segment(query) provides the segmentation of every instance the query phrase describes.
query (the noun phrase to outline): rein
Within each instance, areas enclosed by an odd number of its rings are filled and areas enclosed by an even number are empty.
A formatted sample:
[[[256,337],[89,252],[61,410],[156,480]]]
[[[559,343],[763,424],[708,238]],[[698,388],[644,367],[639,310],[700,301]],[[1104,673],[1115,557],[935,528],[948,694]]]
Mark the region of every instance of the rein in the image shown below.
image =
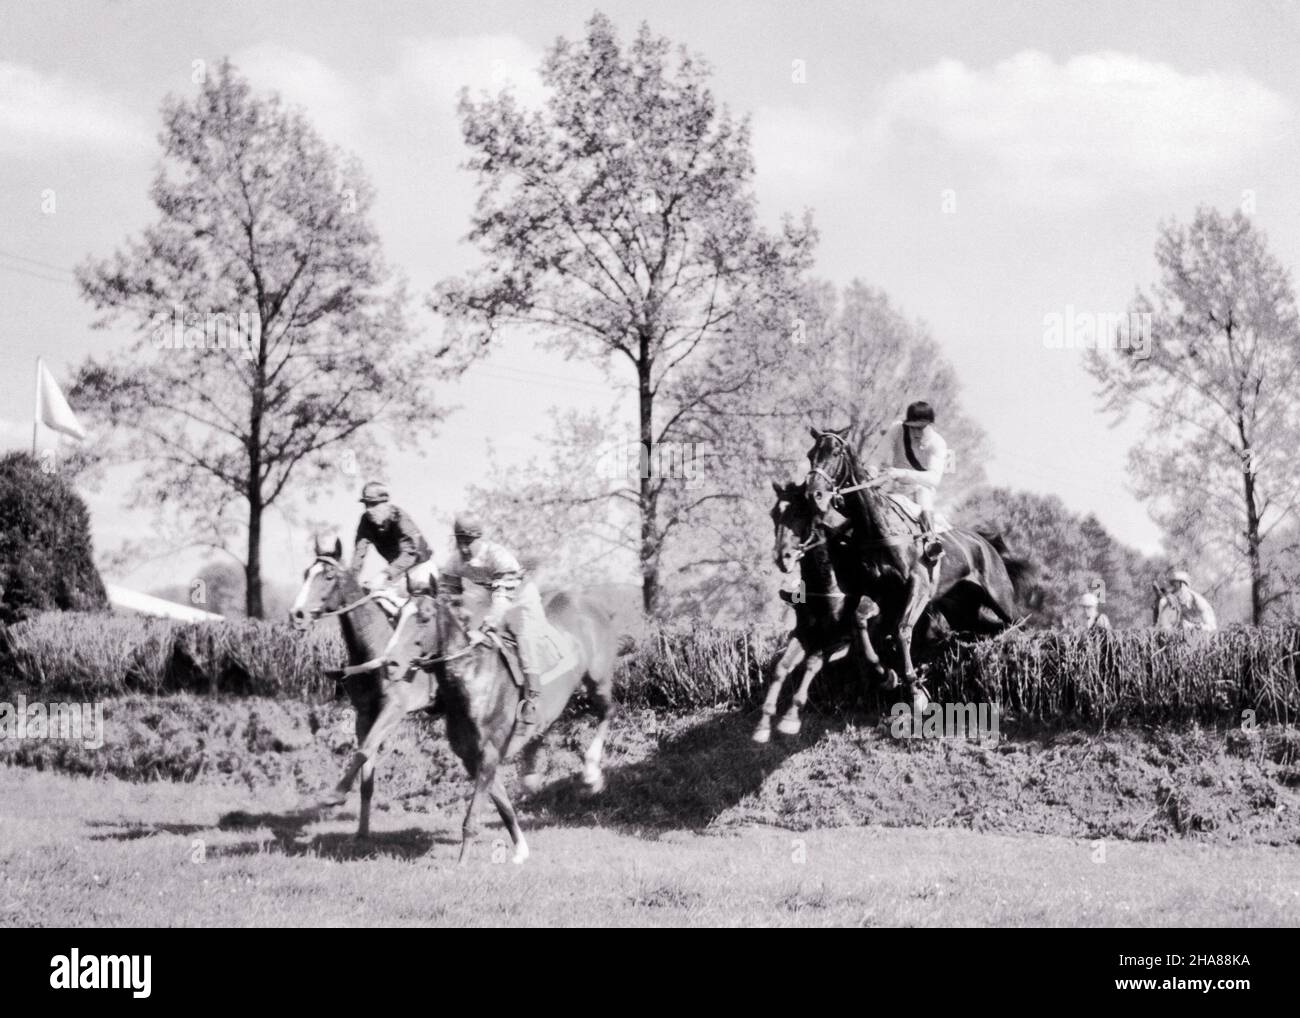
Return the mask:
[[[822,477],[831,487],[830,493],[833,498],[860,491],[875,489],[888,481],[888,476],[884,475],[859,483],[851,470],[847,441],[833,432],[823,432],[823,437],[831,438],[844,449],[840,473],[847,471],[849,475],[846,479],[851,483],[841,488],[839,481],[819,467],[811,467],[805,480],[805,486],[816,476]],[[905,547],[918,539],[910,535],[897,535],[860,543],[859,546],[865,549],[896,547]]]

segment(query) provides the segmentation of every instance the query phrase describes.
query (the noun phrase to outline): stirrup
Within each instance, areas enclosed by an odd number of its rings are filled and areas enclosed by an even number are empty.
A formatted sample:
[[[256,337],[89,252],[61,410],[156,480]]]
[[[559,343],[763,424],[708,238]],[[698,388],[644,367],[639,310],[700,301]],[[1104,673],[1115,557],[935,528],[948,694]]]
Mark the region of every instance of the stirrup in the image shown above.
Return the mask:
[[[537,724],[538,717],[537,694],[530,695],[526,694],[520,701],[517,715],[520,722],[526,726],[531,727]]]

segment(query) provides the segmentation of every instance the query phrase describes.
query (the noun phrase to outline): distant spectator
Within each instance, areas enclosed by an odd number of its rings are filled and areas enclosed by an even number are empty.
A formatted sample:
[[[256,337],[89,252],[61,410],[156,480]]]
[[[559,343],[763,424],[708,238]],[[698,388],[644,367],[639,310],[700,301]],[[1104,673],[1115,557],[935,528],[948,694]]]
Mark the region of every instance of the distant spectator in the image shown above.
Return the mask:
[[[1169,596],[1179,611],[1181,628],[1185,630],[1214,631],[1218,628],[1214,609],[1203,596],[1191,588],[1189,574],[1182,570],[1173,570],[1168,577]]]
[[[1091,590],[1080,597],[1079,604],[1083,609],[1085,628],[1090,629],[1108,630],[1112,627],[1108,616],[1100,610],[1101,598]]]

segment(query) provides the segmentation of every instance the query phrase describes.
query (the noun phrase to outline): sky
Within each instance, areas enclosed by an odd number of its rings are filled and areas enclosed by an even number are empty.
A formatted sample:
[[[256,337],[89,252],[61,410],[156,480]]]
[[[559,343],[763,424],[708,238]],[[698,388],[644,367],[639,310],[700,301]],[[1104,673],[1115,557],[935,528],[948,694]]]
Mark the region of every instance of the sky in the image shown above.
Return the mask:
[[[1250,212],[1288,268],[1300,258],[1300,204],[1294,200],[1300,72],[1300,4],[1278,0],[1249,3],[1036,3],[606,2],[599,5],[627,39],[642,21],[710,61],[716,94],[733,112],[752,117],[759,211],[768,224],[810,208],[821,235],[815,273],[841,286],[856,278],[885,290],[904,313],[927,324],[961,379],[963,404],[990,436],[987,478],[996,484],[1058,495],[1075,511],[1095,513],[1116,537],[1150,552],[1161,536],[1128,488],[1124,457],[1143,438],[1140,420],[1113,429],[1076,350],[1052,348],[1043,340],[1050,316],[1117,314],[1155,281],[1154,246],[1161,222],[1189,219],[1199,204]],[[303,107],[324,138],[360,156],[378,192],[374,216],[387,256],[419,295],[478,261],[466,237],[474,193],[454,112],[458,90],[511,88],[527,106],[542,103],[538,62],[557,37],[578,38],[596,6],[570,3],[161,3],[93,2],[26,4],[0,2],[0,448],[29,446],[36,357],[65,380],[81,359],[125,341],[122,330],[94,331],[70,271],[87,256],[106,256],[156,218],[147,191],[158,162],[163,97],[196,93],[195,74],[228,54],[258,90],[274,90]],[[537,455],[549,408],[629,406],[591,365],[567,362],[515,336],[438,397],[461,407],[413,453],[390,456],[389,487],[438,544],[468,484],[483,480],[489,442],[506,463]],[[361,478],[342,477],[338,495],[270,519],[263,573],[284,582],[300,574],[319,520],[352,533]],[[101,490],[86,492],[100,553],[147,532],[153,518],[123,507],[130,476],[117,472]],[[138,563],[105,579],[146,589],[194,574],[193,553]],[[419,306],[415,320],[433,343],[440,325]]]

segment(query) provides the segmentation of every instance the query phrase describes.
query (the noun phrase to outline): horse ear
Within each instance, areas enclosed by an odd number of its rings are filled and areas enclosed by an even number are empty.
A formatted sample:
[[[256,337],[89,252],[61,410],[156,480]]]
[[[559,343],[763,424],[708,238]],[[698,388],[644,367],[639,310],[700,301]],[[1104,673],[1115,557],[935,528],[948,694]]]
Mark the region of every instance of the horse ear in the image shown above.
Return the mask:
[[[835,434],[842,438],[846,437],[851,429],[852,425],[847,425],[842,428],[835,431]]]
[[[815,440],[819,440],[822,436],[823,432],[816,428],[810,426],[809,430],[811,435]]]
[[[772,486],[773,489],[778,498],[785,498],[785,488],[780,483],[773,481]]]
[[[319,541],[319,534],[313,533],[313,551],[314,557],[321,557],[321,549]]]
[[[336,537],[336,538],[332,552],[332,556],[336,559],[341,560],[342,558],[343,551],[340,538]]]

